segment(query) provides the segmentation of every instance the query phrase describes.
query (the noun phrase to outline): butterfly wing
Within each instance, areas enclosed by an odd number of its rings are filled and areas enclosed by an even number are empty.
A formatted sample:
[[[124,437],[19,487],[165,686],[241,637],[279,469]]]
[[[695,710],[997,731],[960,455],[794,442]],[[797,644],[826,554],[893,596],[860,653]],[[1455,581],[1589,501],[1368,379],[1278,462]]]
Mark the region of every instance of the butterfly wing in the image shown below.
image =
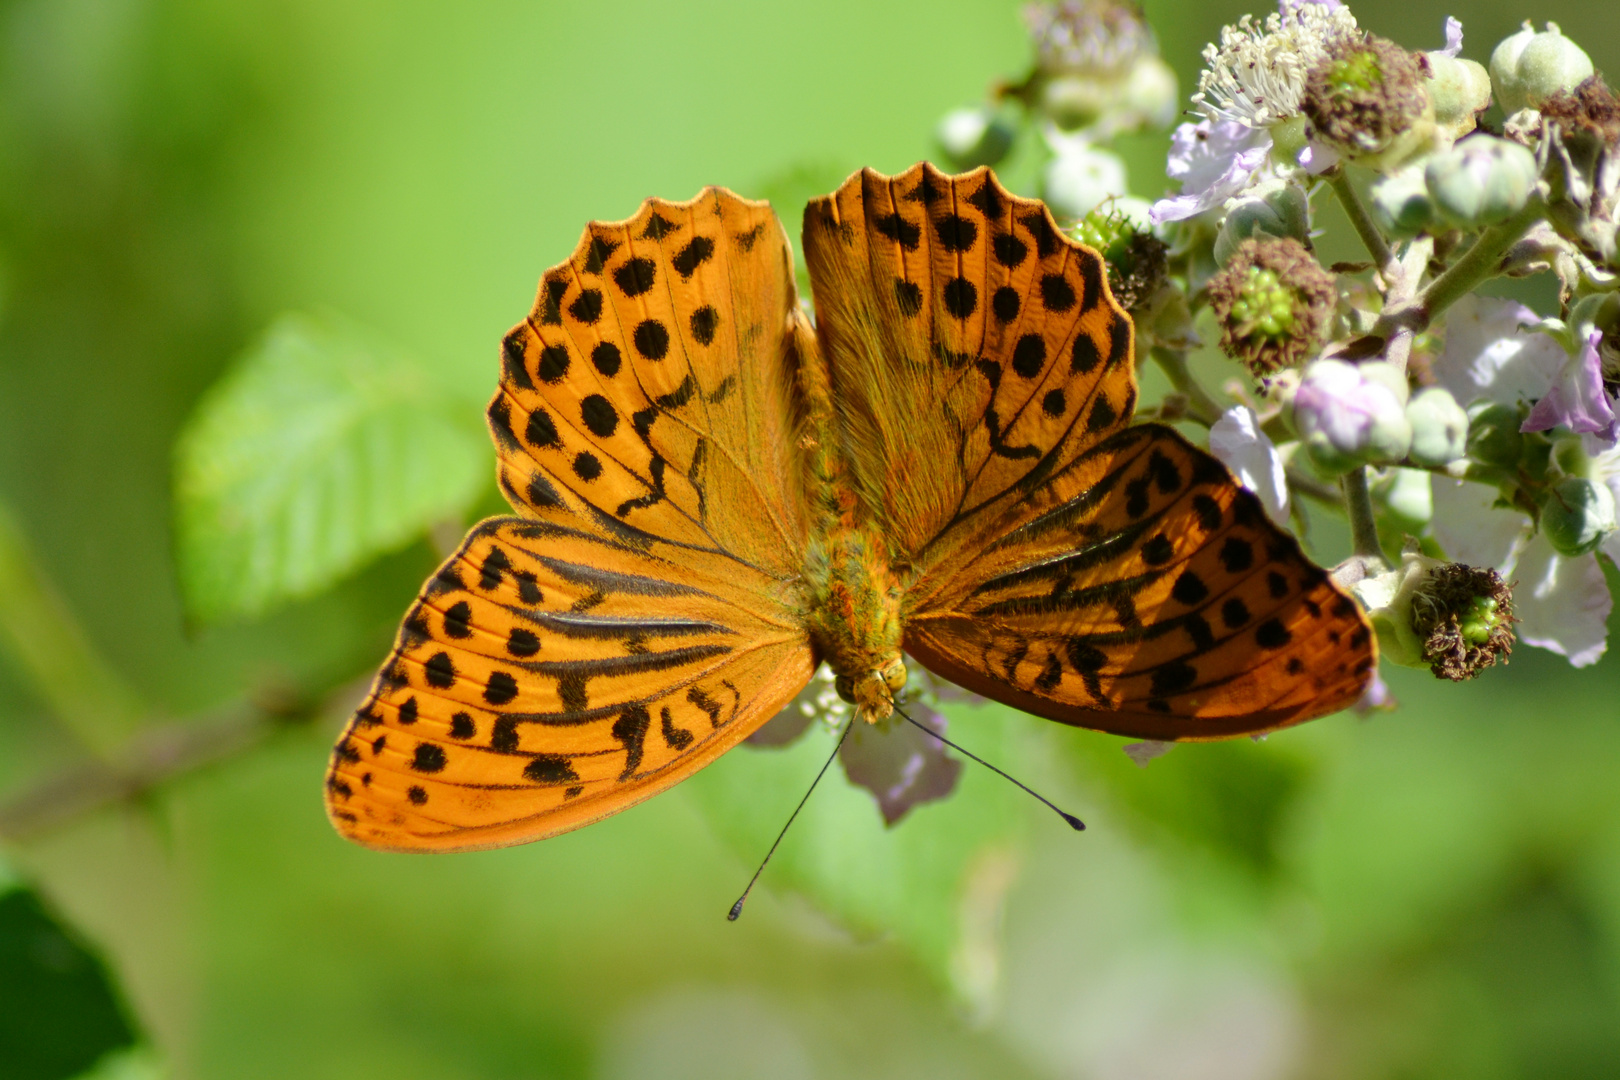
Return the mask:
[[[1355,700],[1372,673],[1375,647],[1360,611],[1265,516],[1219,463],[1163,426],[1128,426],[1136,401],[1132,325],[1110,296],[1101,258],[1060,234],[1043,205],[1007,194],[986,168],[949,178],[924,163],[893,179],[867,170],[806,209],[804,240],[830,379],[842,410],[852,484],[891,546],[890,559],[912,575],[904,607],[904,647],[928,668],[982,694],[1059,721],[1142,738],[1195,739],[1259,732],[1336,710]]]
[[[532,314],[504,339],[502,380],[488,413],[498,452],[498,480],[520,516],[484,521],[425,586],[401,628],[396,646],[334,752],[327,787],[328,812],[341,833],[369,846],[394,850],[468,850],[530,841],[588,824],[663,790],[699,769],[762,725],[808,681],[815,662],[803,623],[799,581],[804,546],[792,421],[794,289],[785,238],[768,206],[711,188],[687,204],[650,200],[627,222],[590,224],[572,259],[546,273]]]

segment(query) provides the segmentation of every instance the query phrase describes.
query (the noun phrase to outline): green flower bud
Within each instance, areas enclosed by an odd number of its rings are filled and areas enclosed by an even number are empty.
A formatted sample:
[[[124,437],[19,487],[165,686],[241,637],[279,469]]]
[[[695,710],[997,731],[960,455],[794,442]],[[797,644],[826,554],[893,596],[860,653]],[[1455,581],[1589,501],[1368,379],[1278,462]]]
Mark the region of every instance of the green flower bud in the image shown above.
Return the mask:
[[[1156,128],[1168,128],[1175,120],[1180,98],[1178,81],[1172,68],[1159,55],[1142,55],[1137,58],[1120,92],[1121,113],[1130,117],[1135,123],[1116,125],[1122,127],[1136,127],[1146,124]]]
[[[1147,223],[1146,204],[1141,204],[1139,213],[1132,213],[1141,201],[1124,198],[1107,202],[1088,213],[1076,226],[1073,234],[1078,241],[1098,251],[1107,266],[1110,291],[1123,308],[1132,311],[1155,296],[1167,273],[1167,245],[1151,233]]]
[[[1211,278],[1207,287],[1212,310],[1222,327],[1221,347],[1229,354],[1244,361],[1258,378],[1296,364],[1319,348],[1326,336],[1337,300],[1336,279],[1321,267],[1301,242],[1292,238],[1271,239],[1243,239],[1225,267]]]
[[[1403,536],[1419,534],[1433,517],[1432,485],[1429,474],[1422,470],[1396,467],[1389,469],[1371,486],[1380,537],[1387,547],[1400,548]]]
[[[1524,449],[1525,439],[1519,430],[1524,418],[1519,408],[1507,404],[1491,403],[1477,406],[1470,410],[1470,419],[1466,442],[1466,454],[1472,460],[1486,466],[1510,470],[1517,468]]]
[[[1467,415],[1449,391],[1439,387],[1431,387],[1418,392],[1407,405],[1406,414],[1412,428],[1411,460],[1419,466],[1440,467],[1465,456],[1470,425]]]
[[[1288,184],[1277,187],[1271,191],[1242,199],[1228,212],[1215,242],[1214,255],[1217,262],[1223,264],[1230,261],[1240,243],[1247,239],[1283,238],[1288,237],[1303,242],[1309,233],[1309,207],[1306,192],[1298,185]]]
[[[958,171],[966,171],[982,165],[994,166],[1006,157],[1014,139],[1015,129],[1000,113],[989,107],[979,106],[953,110],[942,119],[936,129],[936,139],[947,161]]]
[[[1593,552],[1608,534],[1616,529],[1616,508],[1614,498],[1607,486],[1580,476],[1570,476],[1559,482],[1548,495],[1541,508],[1540,527],[1555,550],[1566,556],[1576,556]]]
[[[1522,145],[1488,135],[1474,135],[1430,159],[1424,171],[1425,184],[1440,217],[1451,224],[1464,228],[1476,228],[1504,221],[1525,206],[1537,183],[1540,174],[1534,155]]]
[[[1490,106],[1492,89],[1490,77],[1484,66],[1473,60],[1447,56],[1439,51],[1425,54],[1430,73],[1428,87],[1434,106],[1436,123],[1447,137],[1456,140],[1475,130],[1478,115]]]
[[[1418,165],[1410,165],[1381,178],[1369,186],[1367,193],[1369,209],[1379,225],[1396,236],[1412,237],[1432,225],[1438,216],[1429,194],[1422,167]]]
[[[1549,22],[1545,32],[1537,34],[1527,20],[1520,31],[1499,43],[1491,57],[1489,71],[1496,97],[1506,115],[1511,115],[1525,108],[1539,108],[1544,101],[1555,94],[1571,92],[1596,71],[1590,57],[1577,45],[1563,36],[1557,24]]]

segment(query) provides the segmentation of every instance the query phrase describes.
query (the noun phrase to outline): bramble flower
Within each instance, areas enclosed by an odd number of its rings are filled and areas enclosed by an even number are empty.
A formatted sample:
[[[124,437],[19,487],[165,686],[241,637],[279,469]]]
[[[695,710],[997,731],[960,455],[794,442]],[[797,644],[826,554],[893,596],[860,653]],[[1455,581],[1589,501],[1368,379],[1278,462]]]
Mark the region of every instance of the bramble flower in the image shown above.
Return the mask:
[[[1528,515],[1500,505],[1497,489],[1482,484],[1433,476],[1435,511],[1432,526],[1435,538],[1450,558],[1472,565],[1493,568],[1506,580],[1514,582],[1514,612],[1518,620],[1518,638],[1526,644],[1564,655],[1574,667],[1585,667],[1597,662],[1606,650],[1606,624],[1613,605],[1602,569],[1595,555],[1560,556],[1544,533],[1536,531]],[[1607,462],[1602,457],[1593,462],[1612,490],[1620,484],[1620,453],[1610,452]],[[1612,558],[1620,555],[1620,540],[1612,533],[1602,548]]]
[[[1603,381],[1601,353],[1602,332],[1595,329],[1587,334],[1579,352],[1565,361],[1551,384],[1536,403],[1520,430],[1527,432],[1543,431],[1562,426],[1575,433],[1592,435],[1605,446],[1612,447],[1616,444],[1620,423],[1615,412],[1620,399],[1611,395]]]
[[[1370,156],[1409,155],[1424,135],[1420,123],[1433,116],[1433,104],[1426,86],[1426,62],[1391,41],[1371,34],[1359,37],[1342,35],[1328,41],[1325,56],[1308,71],[1301,109],[1311,119],[1317,138],[1332,148],[1359,161]]]
[[[848,779],[874,794],[887,824],[893,825],[918,803],[945,798],[954,790],[961,764],[947,755],[945,746],[896,714],[876,725],[855,722],[838,753]],[[852,722],[853,707],[838,695],[831,669],[821,664],[807,686],[785,708],[745,740],[755,747],[778,748],[791,744],[817,723],[832,731]],[[944,735],[947,721],[930,701],[983,702],[980,697],[919,670],[913,673],[902,696],[906,710],[931,731]]]
[[[1515,301],[1469,295],[1454,304],[1447,315],[1444,349],[1431,366],[1437,381],[1466,406],[1483,399],[1511,407],[1543,398],[1569,359],[1563,348],[1551,337],[1534,331],[1541,321],[1532,310]]]
[[[1258,497],[1270,518],[1284,529],[1289,525],[1289,494],[1284,463],[1274,444],[1259,427],[1258,418],[1247,406],[1238,405],[1227,410],[1209,430],[1209,451],[1231,471],[1240,484]]]
[[[1054,154],[1043,169],[1041,176],[1041,196],[1058,218],[1082,218],[1108,199],[1124,196],[1128,189],[1125,165],[1118,155],[1094,146],[1083,138],[1053,133],[1048,134],[1047,141]]]
[[[876,725],[856,723],[838,754],[848,779],[874,794],[887,825],[893,826],[918,803],[945,798],[955,789],[962,763],[946,755],[945,745],[896,714]],[[946,733],[946,718],[938,710],[915,701],[906,707],[918,722],[939,735]]]
[[[1181,182],[1181,193],[1154,202],[1150,215],[1154,224],[1185,220],[1219,206],[1248,187],[1256,172],[1264,166],[1272,146],[1271,136],[1263,130],[1254,129],[1234,120],[1213,121],[1207,118],[1196,123],[1182,123],[1174,132],[1166,169],[1168,178]]]
[[[1357,32],[1356,21],[1344,4],[1283,1],[1280,11],[1259,24],[1246,14],[1236,26],[1223,27],[1220,44],[1206,46],[1203,56],[1206,66],[1192,100],[1202,119],[1180,125],[1174,135],[1166,175],[1183,183],[1179,194],[1156,202],[1152,212],[1155,224],[1187,219],[1215,207],[1244,190],[1266,164],[1276,142],[1273,128],[1298,118],[1308,72],[1327,55],[1327,45],[1339,37]],[[1334,163],[1318,149],[1306,159],[1310,171],[1319,172]]]
[[[1022,97],[1062,131],[1085,130],[1090,137],[1099,138],[1149,125],[1165,126],[1174,118],[1177,85],[1174,73],[1160,57],[1155,36],[1135,5],[1114,0],[1064,0],[1056,4],[1030,4],[1022,11],[1036,50],[1036,68],[1028,84],[1012,92]]]

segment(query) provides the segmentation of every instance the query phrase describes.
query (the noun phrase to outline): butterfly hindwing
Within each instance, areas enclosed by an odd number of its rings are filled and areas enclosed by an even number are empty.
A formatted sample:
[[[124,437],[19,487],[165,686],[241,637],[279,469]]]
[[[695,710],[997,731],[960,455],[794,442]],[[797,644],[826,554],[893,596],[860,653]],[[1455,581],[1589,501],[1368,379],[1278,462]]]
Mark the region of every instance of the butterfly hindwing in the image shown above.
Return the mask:
[[[341,833],[369,846],[395,850],[467,850],[530,841],[581,826],[634,804],[683,779],[744,738],[778,711],[807,681],[814,665],[804,631],[789,614],[736,581],[708,580],[649,555],[552,521],[497,517],[480,524],[425,587],[405,619],[395,649],[336,748],[328,781],[328,810]]]
[[[1164,740],[1213,738],[1271,730],[1343,708],[1358,699],[1372,671],[1375,653],[1370,631],[1355,604],[1300,553],[1297,543],[1270,523],[1256,498],[1236,485],[1220,464],[1164,426],[1142,425],[1122,430],[1046,481],[1036,513],[967,562],[906,624],[905,648],[928,668],[982,694],[1051,719],[1119,734]]]

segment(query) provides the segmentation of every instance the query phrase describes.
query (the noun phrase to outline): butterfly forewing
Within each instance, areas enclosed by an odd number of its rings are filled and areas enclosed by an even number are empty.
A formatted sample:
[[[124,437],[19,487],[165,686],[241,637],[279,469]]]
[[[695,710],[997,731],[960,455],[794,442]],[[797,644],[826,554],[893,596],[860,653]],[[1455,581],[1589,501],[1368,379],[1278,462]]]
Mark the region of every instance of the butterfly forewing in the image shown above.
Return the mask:
[[[571,260],[545,273],[531,316],[505,337],[501,387],[489,410],[498,448],[502,488],[515,505],[537,509],[568,505],[598,528],[627,539],[646,535],[694,554],[719,551],[788,578],[799,571],[804,534],[791,419],[792,370],[785,360],[787,326],[796,301],[785,235],[768,206],[711,187],[686,204],[649,199],[637,215],[623,222],[590,224]]]
[[[1136,400],[1132,327],[1109,293],[1101,257],[1059,234],[1042,204],[1012,197],[984,170],[949,178],[924,164],[892,179],[867,170],[806,210],[804,239],[831,381],[843,407],[854,483],[899,563],[913,574],[904,604],[905,648],[932,670],[991,697],[1053,719],[1144,738],[1206,738],[1267,730],[1339,709],[1355,700],[1371,675],[1375,648],[1360,612],[1208,455],[1159,425],[1128,426]]]
[[[937,565],[993,536],[1005,504],[1025,493],[1058,465],[1127,422],[1137,394],[1130,359],[1130,323],[1108,294],[1097,255],[1061,237],[1043,203],[1011,197],[986,168],[949,178],[924,163],[893,179],[865,169],[833,194],[807,206],[803,240],[816,294],[817,328],[845,421],[854,484],[898,560],[922,566]]]
[[[487,414],[498,448],[500,485],[522,517],[485,521],[426,586],[402,625],[396,648],[336,749],[328,782],[328,809],[340,832],[370,846],[401,850],[463,850],[536,840],[612,814],[690,775],[770,718],[810,677],[814,660],[802,617],[803,501],[794,442],[793,357],[788,332],[798,310],[784,234],[768,207],[711,187],[687,204],[650,200],[627,222],[590,224],[571,260],[545,273],[532,314],[503,340],[502,382]]]

